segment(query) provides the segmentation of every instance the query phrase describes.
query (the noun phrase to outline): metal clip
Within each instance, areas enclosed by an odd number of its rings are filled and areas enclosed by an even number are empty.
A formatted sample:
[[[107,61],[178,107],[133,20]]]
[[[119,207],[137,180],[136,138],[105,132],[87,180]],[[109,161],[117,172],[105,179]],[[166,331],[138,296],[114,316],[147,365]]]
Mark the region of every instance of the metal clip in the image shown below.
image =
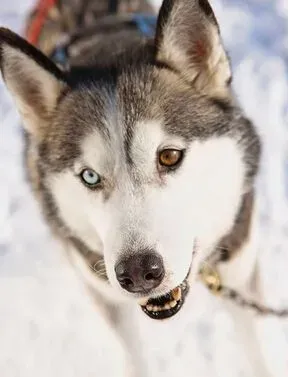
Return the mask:
[[[219,274],[216,269],[209,266],[210,265],[205,264],[201,269],[199,274],[202,281],[211,292],[216,295],[220,294],[221,290],[221,279]]]

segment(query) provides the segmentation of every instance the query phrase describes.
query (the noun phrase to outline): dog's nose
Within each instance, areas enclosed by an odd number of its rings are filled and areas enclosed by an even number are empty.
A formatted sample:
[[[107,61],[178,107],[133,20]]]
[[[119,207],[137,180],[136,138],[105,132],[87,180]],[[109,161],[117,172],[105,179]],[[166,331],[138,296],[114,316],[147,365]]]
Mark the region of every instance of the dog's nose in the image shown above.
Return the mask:
[[[115,270],[116,276],[122,288],[130,292],[135,293],[146,293],[160,285],[164,277],[165,272],[163,262],[161,256],[155,253],[144,253],[131,256],[121,261],[116,265]]]

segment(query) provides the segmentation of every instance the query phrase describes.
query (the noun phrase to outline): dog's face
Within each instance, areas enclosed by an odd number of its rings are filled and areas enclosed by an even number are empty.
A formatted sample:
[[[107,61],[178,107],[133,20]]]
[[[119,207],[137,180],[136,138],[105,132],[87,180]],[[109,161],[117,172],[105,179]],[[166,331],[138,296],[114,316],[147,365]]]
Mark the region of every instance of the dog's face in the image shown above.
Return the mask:
[[[187,289],[187,276],[191,281],[196,276],[201,262],[209,255],[219,240],[231,230],[240,207],[243,194],[250,190],[259,155],[259,143],[252,126],[233,104],[230,91],[231,74],[228,60],[222,46],[215,18],[207,1],[171,1],[166,0],[161,8],[154,46],[149,43],[136,49],[111,67],[105,67],[101,75],[90,70],[83,77],[65,75],[46,58],[18,37],[5,30],[0,33],[1,67],[5,81],[19,108],[28,137],[27,162],[30,177],[36,188],[49,220],[62,227],[66,233],[89,249],[104,256],[106,271],[112,286],[121,294],[137,298],[151,298],[148,302],[142,302],[142,308],[152,318],[165,318],[174,314],[181,308]]]

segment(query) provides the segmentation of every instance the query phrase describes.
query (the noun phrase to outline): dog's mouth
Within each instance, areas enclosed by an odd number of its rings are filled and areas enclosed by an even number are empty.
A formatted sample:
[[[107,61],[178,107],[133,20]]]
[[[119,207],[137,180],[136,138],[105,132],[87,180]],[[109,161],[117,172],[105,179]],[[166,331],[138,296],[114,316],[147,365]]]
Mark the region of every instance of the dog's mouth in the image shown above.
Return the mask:
[[[146,301],[140,305],[144,313],[148,315],[151,319],[158,319],[160,320],[169,318],[175,315],[182,307],[189,289],[189,284],[186,278],[181,284],[166,294],[155,298],[151,298]]]

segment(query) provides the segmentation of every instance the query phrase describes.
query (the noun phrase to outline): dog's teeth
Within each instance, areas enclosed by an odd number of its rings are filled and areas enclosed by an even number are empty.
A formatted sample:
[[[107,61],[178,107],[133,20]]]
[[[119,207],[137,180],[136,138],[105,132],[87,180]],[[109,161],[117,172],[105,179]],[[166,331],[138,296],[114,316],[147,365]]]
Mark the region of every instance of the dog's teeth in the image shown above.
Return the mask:
[[[145,306],[146,310],[150,312],[154,312],[155,313],[167,310],[169,310],[176,307],[182,297],[182,289],[183,285],[186,285],[185,282],[179,286],[173,289],[170,293],[170,299],[172,296],[172,301],[167,302],[163,305],[156,305],[148,304],[148,300],[146,299],[140,299],[139,302],[141,306]]]
[[[149,304],[147,306],[146,304],[146,309],[149,311],[153,311],[153,307],[154,309],[153,305]]]
[[[139,305],[143,306],[147,306],[146,305],[148,301],[148,299],[143,298],[138,301]]]
[[[172,297],[175,299],[173,300],[179,301],[181,299],[182,293],[181,289],[182,288],[178,287],[172,290]]]
[[[174,308],[177,304],[178,303],[174,300],[172,300],[169,304],[171,308]]]

